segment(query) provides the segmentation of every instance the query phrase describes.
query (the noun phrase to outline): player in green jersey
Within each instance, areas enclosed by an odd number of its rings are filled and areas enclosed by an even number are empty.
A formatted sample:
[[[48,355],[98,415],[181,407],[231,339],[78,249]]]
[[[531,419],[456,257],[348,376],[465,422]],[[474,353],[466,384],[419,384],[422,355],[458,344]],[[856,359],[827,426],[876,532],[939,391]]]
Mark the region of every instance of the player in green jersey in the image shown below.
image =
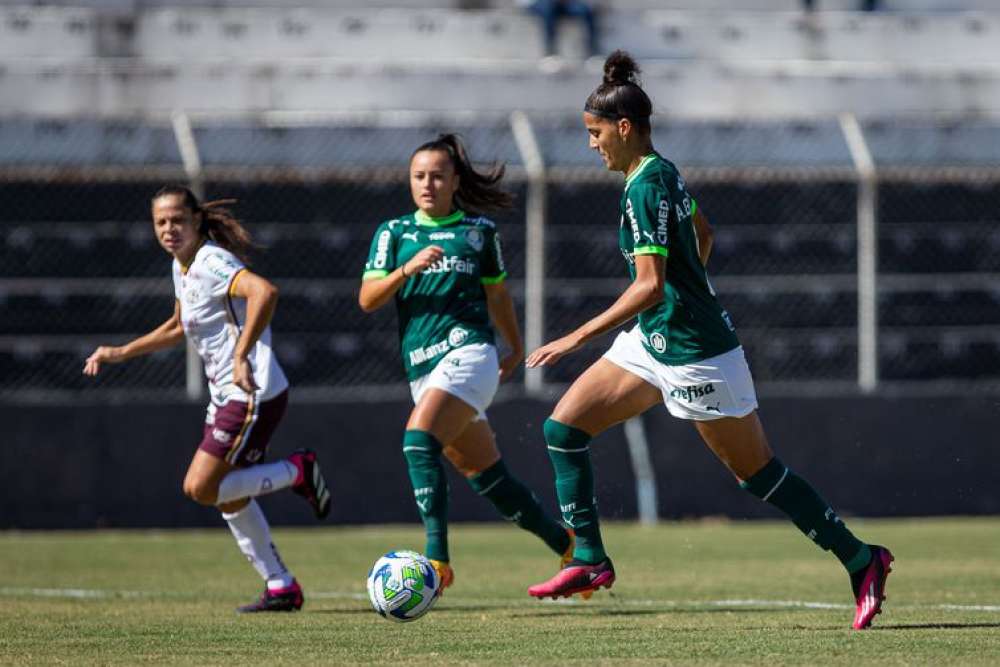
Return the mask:
[[[363,277],[358,303],[369,313],[394,300],[397,310],[403,362],[415,405],[407,424],[403,442],[403,451],[427,537],[425,553],[440,575],[443,589],[453,582],[447,539],[448,490],[441,461],[442,452],[478,494],[487,498],[504,517],[541,538],[566,563],[572,556],[573,534],[546,514],[533,494],[505,468],[485,414],[500,382],[512,374],[523,359],[523,345],[512,300],[504,283],[506,275],[496,226],[478,212],[511,207],[512,197],[497,186],[505,171],[500,165],[487,175],[475,171],[458,136],[447,134],[416,149],[409,164],[411,194],[418,210],[381,224],[375,232]],[[494,325],[512,350],[500,361],[494,344]]]
[[[749,369],[727,313],[720,307],[705,270],[712,244],[712,230],[674,165],[654,151],[651,139],[651,102],[637,82],[638,67],[628,54],[617,51],[606,60],[604,81],[588,98],[583,116],[591,147],[598,151],[608,168],[626,175],[620,205],[619,241],[632,283],[612,306],[571,333],[532,352],[526,360],[529,367],[549,366],[593,339],[637,317],[637,327],[619,334],[611,348],[573,383],[544,425],[545,440],[556,475],[556,488],[564,520],[577,532],[573,559],[553,578],[528,590],[535,597],[558,597],[612,586],[616,575],[601,541],[588,442],[599,433],[662,402],[674,416],[691,421],[706,444],[752,494],[785,512],[799,529],[825,550],[831,550],[849,572],[857,606],[853,627],[863,629],[880,610],[892,556],[886,548],[859,541],[815,490],[774,456],[756,412],[757,401]]]

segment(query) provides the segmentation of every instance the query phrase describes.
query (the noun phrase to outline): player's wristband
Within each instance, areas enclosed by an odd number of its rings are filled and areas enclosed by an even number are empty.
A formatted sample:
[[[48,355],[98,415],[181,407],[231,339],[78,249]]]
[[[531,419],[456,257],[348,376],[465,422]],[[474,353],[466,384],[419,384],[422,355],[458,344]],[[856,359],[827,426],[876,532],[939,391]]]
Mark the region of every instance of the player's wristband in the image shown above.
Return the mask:
[[[404,278],[405,278],[409,277],[405,270],[405,262],[404,264],[400,266],[401,273]]]

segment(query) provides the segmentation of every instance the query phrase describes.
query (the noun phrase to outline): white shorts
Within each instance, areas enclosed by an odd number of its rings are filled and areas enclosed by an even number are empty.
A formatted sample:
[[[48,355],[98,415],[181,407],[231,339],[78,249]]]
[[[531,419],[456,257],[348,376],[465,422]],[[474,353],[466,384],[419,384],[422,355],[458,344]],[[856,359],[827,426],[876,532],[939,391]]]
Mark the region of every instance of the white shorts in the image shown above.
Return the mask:
[[[495,346],[489,344],[482,343],[466,345],[450,351],[441,359],[430,373],[410,382],[411,395],[415,404],[419,403],[421,396],[430,388],[438,388],[456,397],[473,407],[477,412],[476,420],[486,419],[485,412],[495,396],[499,382],[499,363]]]
[[[667,410],[674,416],[682,419],[704,421],[728,417],[744,417],[758,407],[752,378],[741,346],[725,353],[689,365],[669,366],[653,358],[643,345],[643,334],[637,326],[630,331],[620,333],[603,357],[659,389],[662,393]]]

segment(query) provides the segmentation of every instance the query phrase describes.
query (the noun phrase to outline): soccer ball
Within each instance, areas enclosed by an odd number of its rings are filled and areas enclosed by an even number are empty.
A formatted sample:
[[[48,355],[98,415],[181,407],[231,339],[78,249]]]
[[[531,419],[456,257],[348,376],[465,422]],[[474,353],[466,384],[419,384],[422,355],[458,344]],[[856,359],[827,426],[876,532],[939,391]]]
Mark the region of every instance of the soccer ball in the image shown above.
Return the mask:
[[[375,611],[385,618],[398,622],[408,622],[418,619],[430,610],[437,598],[439,579],[436,572],[428,560],[422,555],[413,551],[393,551],[385,554],[377,560],[368,574],[367,587],[370,601]]]

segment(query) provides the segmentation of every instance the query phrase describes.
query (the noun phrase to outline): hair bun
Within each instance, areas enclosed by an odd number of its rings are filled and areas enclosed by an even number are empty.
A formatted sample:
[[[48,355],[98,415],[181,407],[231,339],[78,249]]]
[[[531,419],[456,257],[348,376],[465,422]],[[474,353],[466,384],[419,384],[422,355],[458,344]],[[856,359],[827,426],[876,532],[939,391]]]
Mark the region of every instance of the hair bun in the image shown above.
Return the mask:
[[[638,76],[640,72],[640,68],[633,58],[626,52],[621,50],[617,50],[610,54],[604,63],[604,83],[608,85],[620,85],[630,83],[638,85]]]

